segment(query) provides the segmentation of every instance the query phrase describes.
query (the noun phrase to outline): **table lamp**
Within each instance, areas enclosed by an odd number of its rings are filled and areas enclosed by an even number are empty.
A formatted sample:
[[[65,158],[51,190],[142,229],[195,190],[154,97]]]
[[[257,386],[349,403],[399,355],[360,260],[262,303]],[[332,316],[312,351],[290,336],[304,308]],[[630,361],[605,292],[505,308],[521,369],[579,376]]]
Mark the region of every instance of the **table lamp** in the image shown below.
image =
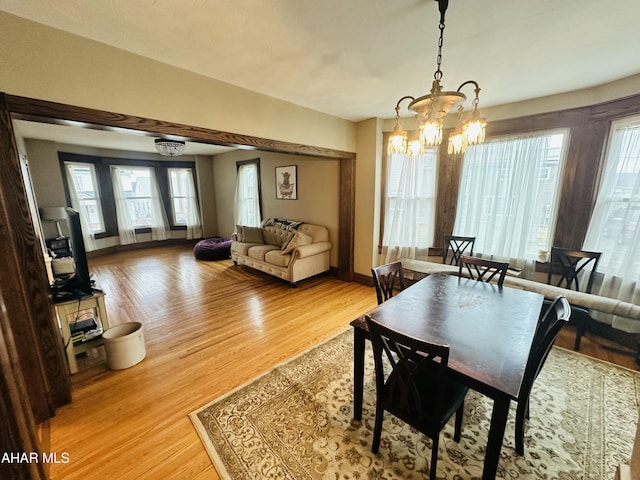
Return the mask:
[[[65,207],[42,207],[38,210],[40,211],[40,216],[42,221],[50,221],[55,222],[58,236],[57,235],[56,239],[61,239],[66,238],[61,229],[60,221],[69,219]]]

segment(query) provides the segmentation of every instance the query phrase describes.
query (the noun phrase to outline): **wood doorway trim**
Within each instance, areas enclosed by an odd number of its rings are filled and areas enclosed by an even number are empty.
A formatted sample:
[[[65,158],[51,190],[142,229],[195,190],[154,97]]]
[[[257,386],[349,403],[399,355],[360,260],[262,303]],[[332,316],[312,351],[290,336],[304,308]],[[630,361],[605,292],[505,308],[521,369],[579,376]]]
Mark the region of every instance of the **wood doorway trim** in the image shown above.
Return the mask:
[[[339,251],[338,266],[338,277],[345,281],[353,281],[353,252],[355,196],[354,192],[355,178],[355,153],[239,134],[128,115],[12,95],[6,95],[9,110],[14,118],[65,125],[66,121],[80,122],[88,128],[103,129],[114,127],[135,130],[147,135],[175,135],[183,137],[185,141],[189,141],[235,147],[243,149],[256,149],[269,152],[282,153],[331,159],[340,161],[340,198],[338,244]]]

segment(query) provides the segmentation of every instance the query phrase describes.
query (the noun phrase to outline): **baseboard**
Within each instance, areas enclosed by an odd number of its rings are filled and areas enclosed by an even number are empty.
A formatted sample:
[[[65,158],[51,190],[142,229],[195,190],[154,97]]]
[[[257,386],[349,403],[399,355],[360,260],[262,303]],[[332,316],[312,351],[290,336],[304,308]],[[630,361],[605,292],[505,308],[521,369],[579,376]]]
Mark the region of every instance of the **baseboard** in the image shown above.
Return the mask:
[[[169,239],[161,241],[152,241],[123,245],[117,245],[87,252],[87,259],[96,258],[101,256],[120,252],[167,246],[186,245],[194,246],[200,239],[194,239],[190,240],[184,239]]]

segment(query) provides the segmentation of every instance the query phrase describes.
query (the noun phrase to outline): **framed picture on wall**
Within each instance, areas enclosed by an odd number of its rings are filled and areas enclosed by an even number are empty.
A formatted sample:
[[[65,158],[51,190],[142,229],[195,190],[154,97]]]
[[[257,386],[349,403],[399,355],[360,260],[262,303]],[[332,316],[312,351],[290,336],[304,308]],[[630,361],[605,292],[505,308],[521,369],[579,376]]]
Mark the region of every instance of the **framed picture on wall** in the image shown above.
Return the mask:
[[[297,167],[296,165],[275,167],[276,181],[276,199],[297,200]]]

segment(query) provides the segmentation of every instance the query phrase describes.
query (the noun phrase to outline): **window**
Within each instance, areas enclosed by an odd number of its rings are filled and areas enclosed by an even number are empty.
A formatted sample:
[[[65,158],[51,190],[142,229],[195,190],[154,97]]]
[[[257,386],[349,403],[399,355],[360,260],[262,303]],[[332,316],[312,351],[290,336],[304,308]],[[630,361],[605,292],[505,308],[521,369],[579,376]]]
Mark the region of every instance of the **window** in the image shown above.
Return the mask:
[[[136,243],[136,230],[150,227],[153,240],[163,240],[167,238],[168,223],[162,204],[154,170],[146,167],[113,166],[111,169],[116,207],[118,228],[121,244]]]
[[[386,250],[385,263],[402,258],[426,258],[429,248],[433,241],[435,212],[434,193],[435,195],[437,148],[429,148],[423,155],[415,156],[396,154],[387,157],[383,233],[382,245]]]
[[[476,237],[475,252],[507,259],[536,259],[539,250],[548,250],[551,244],[559,198],[560,180],[568,134],[564,131],[555,131],[530,136],[503,138],[470,147],[465,154],[453,234]]]
[[[235,225],[255,226],[259,226],[261,222],[260,187],[260,179],[259,158],[247,161],[237,162],[237,179],[234,206]]]
[[[603,253],[597,270],[630,281],[640,281],[640,258],[637,254],[640,248],[640,116],[630,119],[613,123],[605,163],[602,181],[584,244],[584,249]]]
[[[151,232],[151,240],[161,240],[169,237],[169,231],[186,231],[187,239],[200,238],[202,234],[201,220],[197,199],[195,162],[168,160],[157,161],[123,158],[111,158],[65,152],[59,152],[60,165],[66,173],[63,180],[68,204],[79,210],[85,244],[88,250],[95,249],[95,238],[120,237],[121,243],[132,243],[136,241],[135,234],[146,233],[145,237],[139,237],[138,241],[147,241]]]
[[[201,225],[192,171],[190,168],[168,168],[172,215],[172,224],[187,227],[187,238],[190,239],[201,236]]]
[[[90,233],[94,234],[104,232],[105,229],[102,212],[101,198],[97,184],[97,178],[94,165],[90,163],[86,163],[64,162],[66,168],[72,206],[81,213],[81,219],[83,219],[83,231],[87,226]]]
[[[119,167],[115,169],[117,179],[128,214],[134,228],[149,228],[155,223],[154,214],[154,204],[156,200],[152,193],[151,178],[152,174],[151,169],[143,168]]]

